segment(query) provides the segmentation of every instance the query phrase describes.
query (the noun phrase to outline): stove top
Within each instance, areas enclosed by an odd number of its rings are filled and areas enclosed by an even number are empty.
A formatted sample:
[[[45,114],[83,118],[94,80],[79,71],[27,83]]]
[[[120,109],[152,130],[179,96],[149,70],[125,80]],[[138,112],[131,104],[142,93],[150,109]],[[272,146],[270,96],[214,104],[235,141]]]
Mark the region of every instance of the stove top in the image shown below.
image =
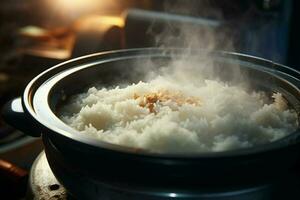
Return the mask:
[[[48,164],[46,156],[44,151],[40,153],[40,154],[36,159],[32,166],[30,173],[28,190],[27,199],[56,199],[63,200],[67,199],[68,196],[66,191],[64,187],[59,183],[53,174]]]
[[[213,188],[207,189],[199,187],[199,191],[195,192],[180,191],[177,189],[173,191],[164,192],[158,191],[154,191],[136,190],[136,194],[132,194],[132,190],[128,195],[122,188],[113,188],[110,186],[104,185],[103,191],[99,191],[99,197],[95,197],[95,199],[115,200],[138,199],[148,200],[181,199],[195,199],[208,200],[212,199],[217,200],[253,200],[288,199],[300,199],[300,193],[298,189],[300,185],[300,180],[298,174],[293,173],[278,181],[267,184],[261,184],[244,187],[240,187],[221,189]],[[27,197],[27,199],[58,199],[62,200],[67,199],[75,200],[76,198],[72,197],[58,181],[53,174],[48,164],[45,153],[43,151],[36,159],[30,171],[29,186]]]

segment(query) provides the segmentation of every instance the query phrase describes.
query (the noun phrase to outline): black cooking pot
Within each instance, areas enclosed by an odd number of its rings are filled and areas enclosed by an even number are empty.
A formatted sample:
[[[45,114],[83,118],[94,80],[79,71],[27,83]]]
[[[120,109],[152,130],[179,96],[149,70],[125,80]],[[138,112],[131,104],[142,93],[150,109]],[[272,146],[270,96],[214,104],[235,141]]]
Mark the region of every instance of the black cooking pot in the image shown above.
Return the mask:
[[[195,195],[200,188],[212,186],[218,187],[268,182],[271,179],[281,176],[293,166],[299,157],[300,137],[299,130],[277,141],[264,145],[230,151],[186,154],[161,154],[102,142],[79,133],[62,122],[57,116],[60,106],[72,95],[82,92],[87,88],[96,84],[101,84],[108,87],[115,85],[140,81],[144,76],[146,63],[159,68],[167,65],[177,59],[187,58],[184,49],[163,49],[150,48],[115,51],[94,54],[71,60],[50,68],[33,79],[26,88],[23,96],[8,103],[3,111],[6,121],[29,135],[36,136],[42,136],[48,161],[53,172],[57,178],[66,188],[69,192],[80,199],[95,198],[95,194],[101,200],[104,188],[111,191],[121,187],[120,191],[129,193],[134,190],[145,194],[150,191],[160,191],[156,194],[166,195],[177,188],[176,192],[184,198],[184,191],[193,191]],[[247,74],[249,84],[255,88],[269,92],[280,91],[296,112],[300,111],[300,89],[299,72],[286,66],[280,65],[267,60],[241,54],[224,52],[209,52],[202,50],[190,50],[188,59],[200,62],[205,58],[209,57],[213,62],[214,70],[220,79],[227,81],[233,80],[233,72],[238,68],[243,74]]]

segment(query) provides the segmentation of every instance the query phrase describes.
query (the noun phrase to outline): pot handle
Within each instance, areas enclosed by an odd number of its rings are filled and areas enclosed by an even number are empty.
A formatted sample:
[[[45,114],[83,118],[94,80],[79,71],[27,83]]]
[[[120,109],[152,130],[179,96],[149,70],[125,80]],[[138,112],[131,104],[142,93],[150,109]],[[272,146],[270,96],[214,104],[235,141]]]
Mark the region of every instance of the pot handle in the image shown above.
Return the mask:
[[[5,122],[28,135],[35,137],[39,137],[41,134],[41,129],[39,129],[38,125],[25,113],[22,104],[21,96],[6,103],[2,109],[2,113],[1,113]]]

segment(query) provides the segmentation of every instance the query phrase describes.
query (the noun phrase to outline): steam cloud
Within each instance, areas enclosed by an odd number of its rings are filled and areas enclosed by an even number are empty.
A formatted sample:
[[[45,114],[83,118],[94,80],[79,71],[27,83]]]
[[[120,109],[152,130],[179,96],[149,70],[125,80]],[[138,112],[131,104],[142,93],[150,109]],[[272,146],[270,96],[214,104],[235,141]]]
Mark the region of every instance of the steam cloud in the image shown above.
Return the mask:
[[[73,99],[72,103],[65,108],[61,117],[63,121],[82,133],[110,143],[161,153],[173,153],[208,152],[223,151],[244,148],[265,144],[279,139],[295,131],[297,124],[297,117],[295,112],[287,109],[287,103],[280,93],[276,93],[271,97],[275,100],[270,101],[271,96],[266,93],[249,91],[250,79],[236,60],[225,64],[221,56],[212,56],[214,50],[221,50],[234,51],[234,45],[228,32],[212,20],[198,20],[194,21],[190,18],[184,18],[184,23],[175,23],[171,20],[155,38],[156,45],[172,59],[165,63],[160,63],[155,59],[148,59],[145,64],[144,59],[138,59],[134,66],[135,71],[125,72],[130,74],[134,81],[139,82],[138,74],[146,75],[140,83],[125,85],[107,89],[103,88],[99,90],[93,87],[84,94]],[[148,34],[154,34],[155,20]],[[180,54],[171,47],[182,47]],[[196,99],[197,103],[189,103],[191,99]],[[216,14],[220,18],[222,14]],[[174,3],[170,6],[174,8]],[[170,7],[167,5],[168,12]]]
[[[165,3],[165,12],[170,13],[171,17],[165,16],[165,26],[158,30],[156,20],[153,21],[147,32],[150,36],[154,37],[154,45],[167,53],[172,55],[172,51],[179,47],[182,51],[181,55],[179,56],[174,53],[174,58],[165,66],[157,71],[157,63],[153,63],[150,59],[144,67],[139,66],[137,70],[145,70],[147,75],[146,80],[151,80],[160,75],[174,81],[179,81],[183,84],[202,84],[205,79],[210,79],[219,80],[219,75],[224,73],[224,69],[219,67],[219,65],[211,55],[211,53],[217,50],[235,52],[235,46],[233,38],[235,34],[230,26],[223,26],[224,20],[220,10],[212,9],[209,4],[209,1],[193,1],[193,5],[190,5],[181,1],[171,1],[174,3]],[[226,68],[226,74],[228,74],[230,83],[242,85],[244,87],[249,87],[247,74],[241,71],[238,63],[232,63],[230,68]],[[200,15],[207,16],[207,18],[199,18],[195,16],[196,10],[195,8],[201,8],[202,14]],[[197,50],[202,52],[198,55],[194,55]],[[179,17],[183,18],[179,20],[173,20],[173,18]],[[175,12],[177,16],[174,15]]]

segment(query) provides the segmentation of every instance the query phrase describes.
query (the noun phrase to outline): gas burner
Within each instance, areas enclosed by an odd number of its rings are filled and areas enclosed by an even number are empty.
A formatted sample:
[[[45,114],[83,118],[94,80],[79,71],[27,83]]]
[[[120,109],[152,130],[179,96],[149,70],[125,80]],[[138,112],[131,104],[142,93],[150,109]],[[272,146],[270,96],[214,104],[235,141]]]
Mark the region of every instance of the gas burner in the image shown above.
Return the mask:
[[[30,172],[29,183],[28,195],[29,199],[55,199],[64,200],[68,199],[70,200],[70,195],[67,195],[67,193],[65,189],[57,180],[53,174],[50,168],[44,151],[40,153],[40,154],[36,159],[33,164]]]
[[[201,188],[197,191],[182,191],[175,189],[172,191],[164,191],[164,188],[161,191],[151,190],[146,191],[140,188],[134,192],[125,190],[126,186],[123,188],[118,188],[112,185],[107,185],[103,184],[103,190],[99,191],[99,196],[94,198],[97,199],[118,200],[137,199],[149,200],[180,199],[197,199],[208,200],[212,199],[217,200],[240,200],[240,199],[244,200],[253,199],[258,200],[281,199],[290,199],[291,196],[299,195],[299,192],[295,192],[299,184],[294,175],[293,178],[288,177],[278,182],[270,184],[260,184],[252,186],[221,189],[211,188],[209,189]],[[28,199],[58,199],[63,200],[67,199],[72,200],[77,199],[68,194],[63,185],[61,185],[55,177],[50,168],[44,150],[36,159],[30,171]],[[79,180],[78,184],[82,184]]]

